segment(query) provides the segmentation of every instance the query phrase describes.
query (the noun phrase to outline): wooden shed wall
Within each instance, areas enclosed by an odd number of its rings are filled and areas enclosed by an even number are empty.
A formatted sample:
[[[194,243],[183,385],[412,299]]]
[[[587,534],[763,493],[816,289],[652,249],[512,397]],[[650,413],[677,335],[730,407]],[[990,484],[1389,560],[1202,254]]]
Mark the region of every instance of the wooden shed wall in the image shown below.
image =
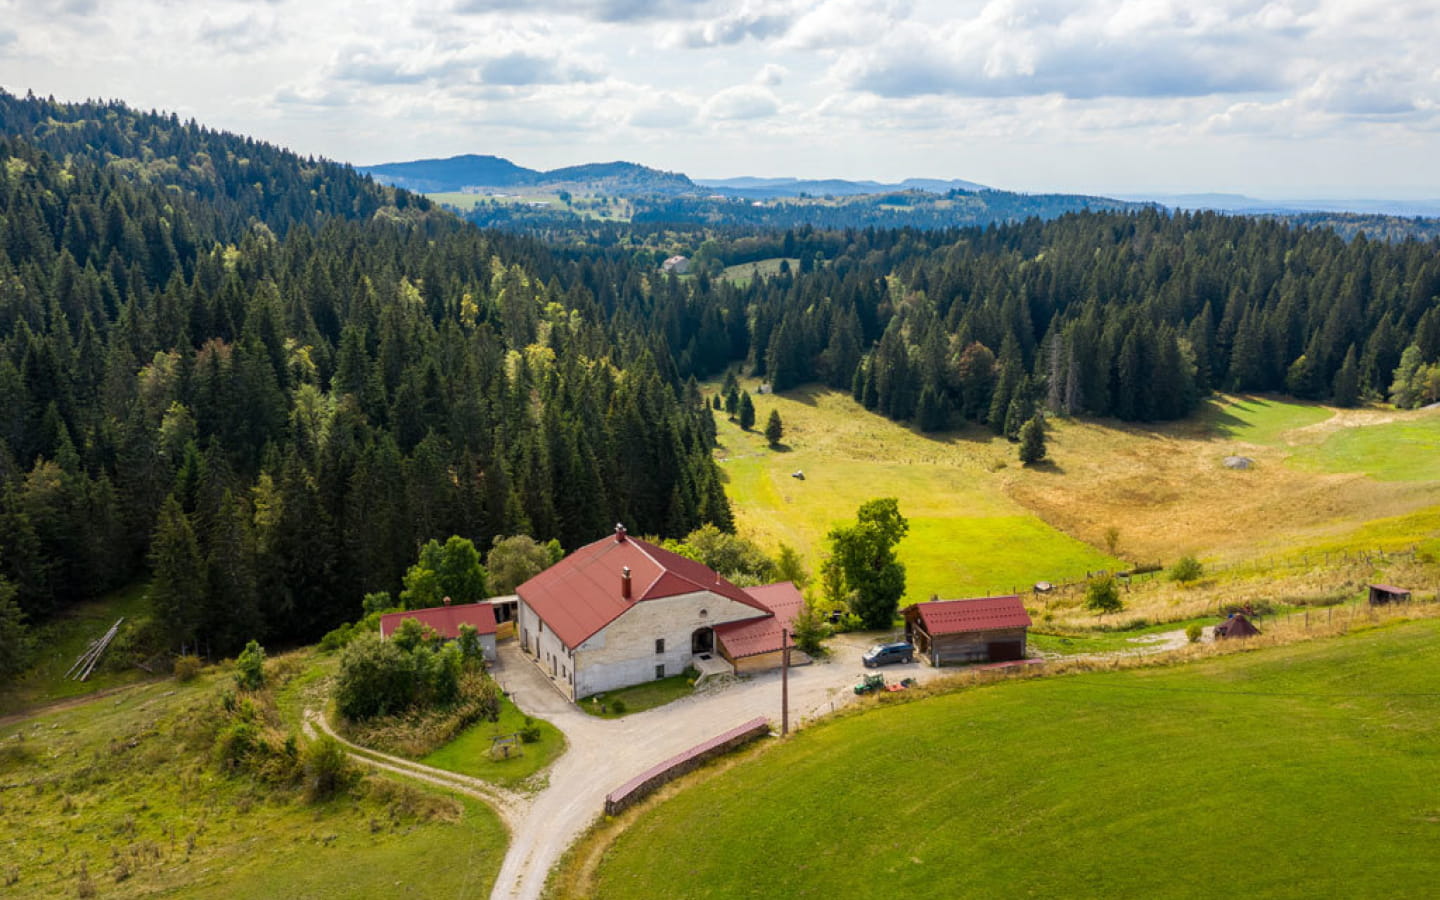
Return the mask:
[[[724,656],[733,665],[737,674],[741,674],[768,671],[780,668],[782,664],[781,651],[777,651],[734,659]],[[790,666],[797,666],[809,664],[812,660],[808,655],[801,651],[792,647],[790,651]]]
[[[929,654],[932,665],[943,665],[990,661],[990,645],[994,643],[1020,643],[1020,656],[1024,656],[1027,633],[1027,628],[1022,628],[977,632],[967,632],[934,636]]]

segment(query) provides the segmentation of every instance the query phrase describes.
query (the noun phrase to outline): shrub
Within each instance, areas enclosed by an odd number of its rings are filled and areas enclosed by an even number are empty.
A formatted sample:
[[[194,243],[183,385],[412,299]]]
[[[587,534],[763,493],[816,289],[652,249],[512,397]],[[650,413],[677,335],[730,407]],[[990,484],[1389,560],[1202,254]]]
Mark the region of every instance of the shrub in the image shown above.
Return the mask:
[[[1203,634],[1203,626],[1198,623],[1192,623],[1187,626],[1185,631],[1187,639],[1189,643],[1198,643]]]
[[[526,716],[524,720],[525,724],[518,732],[523,743],[531,744],[536,743],[541,739],[541,730],[538,724],[530,717]]]
[[[456,643],[463,663],[469,666],[484,665],[483,647],[480,641],[478,631],[474,625],[462,624],[458,630],[458,639]]]
[[[610,710],[617,715],[623,715],[627,710],[627,706],[623,700],[624,699],[617,698],[609,702]]]
[[[246,691],[256,691],[262,688],[265,682],[264,666],[265,660],[265,650],[254,640],[250,640],[237,659],[235,679],[237,687]]]
[[[1105,575],[1090,580],[1087,584],[1085,599],[1085,607],[1102,615],[1108,613],[1117,612],[1123,609],[1123,602],[1120,598],[1115,578],[1109,575]]]
[[[1204,572],[1203,566],[1194,556],[1185,556],[1178,560],[1170,569],[1167,574],[1171,581],[1186,583],[1195,581],[1202,577]]]
[[[796,616],[792,626],[792,636],[795,647],[812,657],[822,657],[825,652],[824,642],[830,635],[830,629],[816,609],[807,603]]]
[[[176,658],[173,665],[173,674],[175,679],[180,682],[190,682],[197,677],[201,668],[201,661],[197,656],[189,655],[184,655]]]
[[[349,758],[341,744],[329,735],[321,734],[319,738],[305,747],[301,763],[306,797],[312,802],[328,799],[348,786],[353,776]]]

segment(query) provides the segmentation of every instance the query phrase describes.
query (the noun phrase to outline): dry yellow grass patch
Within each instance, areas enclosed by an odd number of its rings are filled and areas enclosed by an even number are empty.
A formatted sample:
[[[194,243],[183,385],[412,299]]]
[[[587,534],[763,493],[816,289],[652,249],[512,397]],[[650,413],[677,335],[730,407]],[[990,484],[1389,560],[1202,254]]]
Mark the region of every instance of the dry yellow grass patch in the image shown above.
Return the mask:
[[[1091,544],[1103,546],[1106,529],[1118,528],[1120,556],[1137,561],[1171,560],[1185,553],[1220,559],[1244,559],[1294,548],[1341,541],[1368,522],[1420,511],[1440,504],[1440,482],[1380,482],[1356,473],[1334,474],[1293,469],[1285,465],[1292,443],[1319,441],[1340,428],[1380,423],[1395,415],[1377,411],[1350,411],[1325,421],[1286,432],[1279,444],[1265,445],[1223,436],[1202,420],[1152,427],[1078,421],[1054,421],[1049,453],[1063,477],[1040,471],[1012,470],[1007,485],[1010,495],[1055,526]],[[1250,470],[1225,469],[1223,458],[1239,454],[1255,460]]]

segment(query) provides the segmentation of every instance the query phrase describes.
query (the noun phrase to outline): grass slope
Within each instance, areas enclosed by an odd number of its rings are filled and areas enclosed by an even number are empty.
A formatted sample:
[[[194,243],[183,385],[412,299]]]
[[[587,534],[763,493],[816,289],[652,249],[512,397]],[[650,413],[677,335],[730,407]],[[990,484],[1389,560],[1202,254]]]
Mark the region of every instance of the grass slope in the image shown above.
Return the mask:
[[[371,777],[357,794],[310,806],[293,790],[268,788],[247,778],[221,775],[211,757],[210,725],[218,714],[220,692],[233,684],[228,671],[212,668],[190,685],[163,681],[0,728],[0,894],[9,897],[99,896],[270,897],[389,896],[486,897],[497,874],[507,841],[505,828],[483,804],[463,804],[414,787]]]
[[[646,812],[615,842],[598,871],[597,897],[1004,896],[1428,896],[1440,872],[1440,671],[1432,664],[1440,623],[1432,620],[1176,667],[1021,681],[895,706],[821,725]]]
[[[146,583],[140,582],[96,600],[81,603],[68,609],[57,618],[38,627],[35,636],[38,649],[31,668],[20,677],[0,689],[0,715],[51,702],[72,698],[132,683],[149,677],[144,671],[134,667],[112,668],[104,659],[85,682],[65,678],[65,673],[94,639],[101,637],[118,618],[124,617],[128,624],[147,614],[149,609]]]
[[[825,534],[836,524],[853,520],[858,507],[869,499],[894,495],[912,530],[897,551],[907,570],[907,601],[924,600],[937,593],[944,597],[971,596],[1025,586],[1037,580],[1063,581],[1083,575],[1086,570],[1114,567],[1118,561],[1052,527],[1006,495],[1003,480],[990,471],[1002,463],[1010,468],[1016,455],[1013,445],[978,429],[932,436],[922,435],[861,409],[848,395],[811,386],[781,395],[759,394],[750,386],[760,428],[776,408],[784,424],[783,452],[771,449],[760,432],[743,432],[722,413],[716,413],[721,465],[741,532],[772,548],[783,542],[799,550],[813,570],[825,551]],[[797,470],[804,471],[804,481],[790,477]],[[1050,473],[1034,472],[1034,478],[1054,477]]]

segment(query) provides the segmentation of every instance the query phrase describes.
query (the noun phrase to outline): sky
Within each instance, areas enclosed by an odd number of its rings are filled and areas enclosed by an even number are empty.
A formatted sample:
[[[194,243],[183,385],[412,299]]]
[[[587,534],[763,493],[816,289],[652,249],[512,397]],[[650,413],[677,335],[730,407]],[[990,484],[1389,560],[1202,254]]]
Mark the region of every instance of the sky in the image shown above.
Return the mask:
[[[707,178],[747,175],[897,180],[907,177],[962,178],[1009,190],[1100,193],[1208,191],[1245,193],[1268,198],[1314,196],[1440,199],[1440,4],[1432,0],[1261,2],[1138,0],[768,0],[387,0],[0,0],[0,88],[66,99],[101,98],[167,111],[315,155],[361,164],[480,152],[539,169],[620,159]]]

